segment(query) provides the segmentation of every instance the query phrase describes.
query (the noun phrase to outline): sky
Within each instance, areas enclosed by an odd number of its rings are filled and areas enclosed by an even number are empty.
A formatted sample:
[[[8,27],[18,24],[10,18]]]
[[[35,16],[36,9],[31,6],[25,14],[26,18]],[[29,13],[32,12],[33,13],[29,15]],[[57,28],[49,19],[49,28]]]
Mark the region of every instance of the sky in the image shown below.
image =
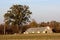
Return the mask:
[[[4,13],[6,13],[8,9],[9,11],[9,9],[12,5],[17,4],[26,5],[30,7],[31,8],[29,8],[32,13],[31,18],[32,19],[34,19],[38,22],[43,22],[44,21],[45,22],[55,20],[55,21],[59,21],[60,23],[60,0],[1,0],[0,3],[0,23],[4,23],[4,16],[3,18]]]

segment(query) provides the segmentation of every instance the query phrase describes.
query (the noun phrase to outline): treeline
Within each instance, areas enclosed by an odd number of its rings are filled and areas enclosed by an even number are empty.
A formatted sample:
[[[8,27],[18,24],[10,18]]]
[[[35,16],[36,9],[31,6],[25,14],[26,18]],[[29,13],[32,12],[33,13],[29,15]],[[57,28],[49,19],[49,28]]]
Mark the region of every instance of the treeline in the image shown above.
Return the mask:
[[[49,26],[52,30],[55,33],[60,33],[60,22],[57,22],[57,21],[51,21],[51,22],[41,22],[41,23],[37,23],[35,20],[32,21],[28,24],[21,27],[19,27],[15,25],[7,25],[6,24],[4,25],[4,24],[0,24],[0,34],[4,34],[4,30],[5,30],[5,34],[14,34],[14,33],[19,33],[20,30],[22,31],[22,33],[25,32],[28,28],[31,28],[31,27],[46,27],[47,26]],[[5,29],[4,29],[5,28]]]
[[[37,23],[36,21],[32,21],[29,25],[31,26],[29,27],[45,27],[49,26],[52,30],[54,33],[60,33],[60,22],[55,21],[45,22]]]
[[[14,25],[8,25],[0,24],[0,34],[9,34],[19,33],[19,31],[22,31],[22,34],[24,32],[29,28],[31,27],[29,25],[25,25],[21,27]],[[6,33],[4,33],[4,32],[5,32]]]

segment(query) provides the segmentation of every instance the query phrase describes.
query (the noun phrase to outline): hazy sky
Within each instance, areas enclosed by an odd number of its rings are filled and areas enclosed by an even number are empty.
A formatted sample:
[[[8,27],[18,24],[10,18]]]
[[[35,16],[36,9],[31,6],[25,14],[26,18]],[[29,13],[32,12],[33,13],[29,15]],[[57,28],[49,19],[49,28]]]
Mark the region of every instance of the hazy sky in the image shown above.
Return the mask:
[[[57,20],[55,21],[60,21],[60,0],[1,0],[0,3],[0,21],[2,24],[3,20],[3,16],[5,12],[6,14],[6,12],[13,4],[17,4],[28,5],[29,6],[31,11],[32,11],[32,17],[31,15],[32,18],[30,19],[34,19],[38,22],[47,21]]]

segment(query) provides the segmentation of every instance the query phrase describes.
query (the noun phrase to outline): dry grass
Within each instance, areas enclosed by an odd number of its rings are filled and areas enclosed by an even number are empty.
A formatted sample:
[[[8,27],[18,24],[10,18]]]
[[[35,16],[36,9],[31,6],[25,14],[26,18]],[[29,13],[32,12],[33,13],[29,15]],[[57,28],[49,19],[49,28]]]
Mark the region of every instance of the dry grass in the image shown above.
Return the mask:
[[[22,34],[10,35],[0,35],[0,40],[60,40],[60,33],[54,33],[52,34]]]

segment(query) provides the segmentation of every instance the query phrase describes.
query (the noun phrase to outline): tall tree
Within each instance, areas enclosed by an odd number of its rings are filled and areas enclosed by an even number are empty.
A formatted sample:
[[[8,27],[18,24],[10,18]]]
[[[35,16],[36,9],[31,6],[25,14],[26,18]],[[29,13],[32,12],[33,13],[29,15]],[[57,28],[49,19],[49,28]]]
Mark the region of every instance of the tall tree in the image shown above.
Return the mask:
[[[11,25],[15,25],[20,26],[20,27],[28,22],[30,17],[30,14],[32,14],[32,12],[30,12],[29,7],[25,5],[14,5],[10,8],[11,9],[7,11],[7,14],[6,12],[4,16],[5,20],[5,24]]]

